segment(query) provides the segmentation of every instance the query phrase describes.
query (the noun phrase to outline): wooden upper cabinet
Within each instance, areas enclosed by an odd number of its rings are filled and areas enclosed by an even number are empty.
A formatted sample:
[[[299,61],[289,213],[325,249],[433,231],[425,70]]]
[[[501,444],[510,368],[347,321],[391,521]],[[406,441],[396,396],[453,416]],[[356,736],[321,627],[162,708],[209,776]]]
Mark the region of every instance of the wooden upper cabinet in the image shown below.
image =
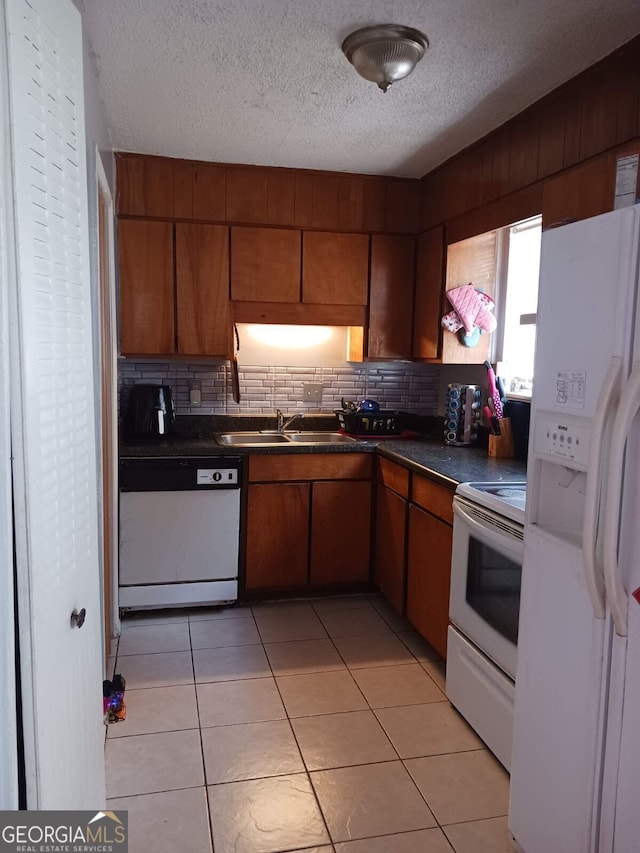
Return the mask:
[[[470,283],[482,290],[493,298],[495,293],[497,254],[497,237],[494,230],[468,239],[451,244],[447,246],[445,292]],[[443,330],[442,341],[442,362],[458,364],[481,364],[488,358],[491,335],[482,334],[476,347],[467,347],[460,340],[457,334]],[[451,304],[445,298],[442,311],[451,311]]]
[[[211,220],[224,222],[226,218],[226,171],[225,167],[209,163],[194,163],[192,172],[193,184],[192,210],[194,219],[203,220]]]
[[[369,320],[368,358],[408,358],[411,353],[414,277],[415,238],[411,236],[387,235],[373,235],[371,246],[370,313]]]
[[[172,218],[174,214],[174,195],[173,160],[164,158],[135,155],[117,154],[116,159],[117,211],[118,215],[131,215]]]
[[[118,225],[119,271],[120,287],[120,332],[121,350],[123,354],[149,355],[173,354],[175,350],[173,224],[168,222],[136,220],[119,220]]]
[[[438,226],[421,234],[418,239],[415,283],[413,341],[412,352],[413,358],[438,358],[439,348],[441,327],[440,325],[444,284],[444,226]]]
[[[231,229],[231,298],[235,301],[272,302],[300,302],[301,236],[299,231],[286,229],[242,227],[238,226]]]
[[[229,292],[228,226],[177,223],[176,228],[176,283],[177,305],[177,334],[178,352],[182,354],[228,357],[231,351],[231,322]]]
[[[303,232],[302,270],[302,294],[303,302],[310,303],[344,305],[366,305],[367,301],[368,260],[369,236],[362,234],[347,234],[323,232]]]

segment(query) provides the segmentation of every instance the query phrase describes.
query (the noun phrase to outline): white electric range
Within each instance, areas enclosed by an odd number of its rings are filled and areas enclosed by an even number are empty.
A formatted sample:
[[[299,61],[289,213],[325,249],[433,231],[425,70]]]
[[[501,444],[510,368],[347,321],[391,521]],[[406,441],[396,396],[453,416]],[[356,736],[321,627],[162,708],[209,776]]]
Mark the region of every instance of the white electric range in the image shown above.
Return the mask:
[[[448,630],[447,679],[446,692],[451,701],[508,770],[510,765],[523,544],[526,482],[466,483],[458,486],[453,503],[454,515],[450,607],[450,626]]]

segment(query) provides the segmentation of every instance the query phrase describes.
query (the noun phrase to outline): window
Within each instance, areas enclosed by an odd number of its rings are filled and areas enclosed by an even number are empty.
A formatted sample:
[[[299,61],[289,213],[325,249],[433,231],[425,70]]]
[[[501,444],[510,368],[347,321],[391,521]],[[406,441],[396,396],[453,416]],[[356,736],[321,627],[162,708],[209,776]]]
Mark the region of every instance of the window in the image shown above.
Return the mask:
[[[534,360],[542,220],[538,216],[498,230],[497,314],[499,323],[494,342],[494,358],[498,363],[498,372],[503,378],[508,396],[530,397],[532,393]]]

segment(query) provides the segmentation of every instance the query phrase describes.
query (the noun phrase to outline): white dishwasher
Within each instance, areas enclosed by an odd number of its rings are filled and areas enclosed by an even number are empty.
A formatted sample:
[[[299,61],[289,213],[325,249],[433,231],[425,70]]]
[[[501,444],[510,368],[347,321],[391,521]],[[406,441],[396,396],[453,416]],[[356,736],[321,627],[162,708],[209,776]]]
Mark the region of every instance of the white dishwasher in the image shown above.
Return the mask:
[[[228,603],[237,600],[240,520],[240,459],[227,457],[209,458],[190,457],[186,458],[131,458],[120,461],[119,607],[124,610]]]

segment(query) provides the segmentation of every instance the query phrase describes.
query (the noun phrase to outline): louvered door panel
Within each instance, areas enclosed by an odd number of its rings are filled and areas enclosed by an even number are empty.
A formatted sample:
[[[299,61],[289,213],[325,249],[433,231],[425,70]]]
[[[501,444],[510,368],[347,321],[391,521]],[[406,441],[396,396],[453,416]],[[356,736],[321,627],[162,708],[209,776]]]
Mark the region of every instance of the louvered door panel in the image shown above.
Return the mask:
[[[6,0],[18,273],[15,285],[18,321],[12,331],[19,356],[12,367],[13,401],[14,490],[21,656],[28,807],[41,809],[100,808],[104,800],[103,740],[101,682],[101,626],[97,532],[97,500],[91,292],[88,255],[87,188],[83,93],[81,16],[69,0]],[[81,630],[71,627],[71,612],[86,608],[86,621]]]

